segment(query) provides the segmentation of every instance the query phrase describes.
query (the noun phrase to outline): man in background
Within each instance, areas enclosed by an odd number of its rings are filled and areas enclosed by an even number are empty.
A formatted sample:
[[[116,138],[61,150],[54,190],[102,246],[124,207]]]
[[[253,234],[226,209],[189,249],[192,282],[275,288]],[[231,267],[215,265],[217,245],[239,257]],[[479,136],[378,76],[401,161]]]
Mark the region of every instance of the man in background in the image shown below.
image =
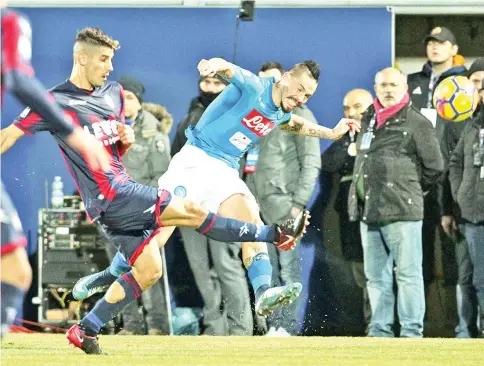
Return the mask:
[[[408,90],[413,106],[419,110],[435,127],[439,144],[443,141],[444,130],[448,122],[439,117],[432,103],[433,93],[441,81],[450,76],[461,75],[466,76],[466,70],[463,57],[458,54],[458,44],[455,36],[450,29],[441,26],[435,28],[424,38],[427,60],[421,71],[408,75]],[[440,184],[432,187],[425,193],[424,202],[424,216],[422,230],[424,283],[427,296],[429,292],[429,287],[434,279],[436,234],[438,231],[441,244],[443,265],[446,269],[445,273],[448,282],[455,282],[455,278],[449,278],[451,273],[456,273],[452,269],[455,265],[453,249],[455,245],[454,241],[444,233],[442,226],[448,226],[452,219],[451,213],[442,206],[439,198],[442,188]]]
[[[353,170],[356,154],[356,140],[358,135],[350,131],[340,139],[332,143],[329,148],[325,150],[321,157],[322,161],[322,171],[333,173],[337,173],[340,181],[334,206],[339,218],[339,230],[343,256],[350,265],[356,283],[363,293],[363,304],[362,313],[364,321],[364,329],[367,330],[371,317],[371,311],[368,294],[366,287],[366,280],[364,271],[363,254],[363,250],[361,242],[360,227],[360,222],[350,222],[348,212],[348,197],[350,188],[353,178]],[[344,113],[344,117],[354,119],[360,122],[364,113],[373,102],[373,97],[369,91],[362,89],[355,89],[348,92],[343,100]]]

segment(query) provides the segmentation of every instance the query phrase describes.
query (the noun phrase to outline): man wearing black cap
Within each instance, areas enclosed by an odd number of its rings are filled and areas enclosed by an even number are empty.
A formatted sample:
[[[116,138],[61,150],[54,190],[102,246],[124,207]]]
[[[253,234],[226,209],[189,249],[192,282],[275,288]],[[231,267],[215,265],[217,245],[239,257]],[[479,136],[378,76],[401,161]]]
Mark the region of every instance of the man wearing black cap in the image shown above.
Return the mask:
[[[157,179],[167,170],[170,160],[170,149],[168,136],[161,133],[158,128],[159,121],[150,113],[142,108],[143,97],[145,89],[142,83],[130,76],[122,76],[119,81],[124,90],[124,103],[126,123],[131,125],[135,134],[135,142],[123,157],[124,164],[129,175],[138,183],[157,187]],[[152,335],[169,334],[168,318],[165,311],[166,306],[160,282],[156,284],[142,294],[141,301],[146,312],[147,333]],[[138,302],[134,301],[122,311],[124,327],[120,335],[143,334],[145,321],[142,314],[139,310]]]
[[[461,137],[451,156],[449,166],[449,177],[453,196],[458,203],[461,213],[462,221],[461,230],[465,236],[468,250],[467,267],[468,287],[475,292],[481,314],[480,331],[482,337],[484,328],[483,321],[484,295],[484,197],[482,193],[484,189],[484,111],[482,107],[484,100],[484,81],[479,88],[481,109],[474,114],[472,119],[468,120]],[[465,324],[469,327],[465,331],[476,331],[476,317],[477,307],[474,303],[474,308],[466,308],[470,316],[475,315],[471,323]]]
[[[428,61],[419,72],[408,75],[408,89],[413,106],[420,110],[432,123],[436,129],[439,142],[443,142],[444,127],[449,123],[438,116],[432,102],[433,93],[439,83],[446,78],[453,75],[466,75],[466,69],[463,65],[463,59],[458,53],[458,48],[456,38],[448,28],[442,27],[435,27],[424,39]],[[451,269],[454,253],[447,253],[446,248],[453,248],[454,244],[449,242],[450,238],[444,232],[442,226],[449,226],[452,217],[449,212],[444,212],[439,197],[439,186],[433,186],[426,194],[424,201],[424,216],[422,230],[424,279],[426,292],[428,294],[430,284],[434,278],[434,251],[436,239],[436,228],[440,229],[439,236],[442,242],[447,244],[442,246],[444,265],[447,269],[445,274],[454,273]]]
[[[409,91],[413,105],[423,113],[433,124],[437,129],[438,136],[442,136],[443,127],[437,121],[437,114],[432,103],[432,94],[439,82],[452,75],[465,75],[466,69],[462,64],[461,57],[457,56],[458,48],[456,39],[454,35],[448,28],[442,27],[436,27],[431,32],[424,40],[428,61],[419,72],[408,75],[408,81]]]
[[[478,306],[474,288],[472,282],[473,266],[465,236],[464,224],[459,206],[452,196],[448,172],[444,181],[441,199],[441,203],[443,215],[441,223],[444,231],[450,237],[454,239],[455,245],[455,255],[457,267],[457,279],[456,292],[458,320],[458,325],[455,330],[457,338],[471,338],[477,336],[477,322]],[[471,119],[458,123],[447,123],[444,129],[444,133],[442,141],[442,152],[447,167],[453,150],[454,150],[466,126]],[[481,90],[484,77],[484,56],[475,60],[471,66],[467,74],[468,78],[472,81],[477,90]],[[482,109],[482,101],[484,98],[484,91],[480,91],[481,100],[474,114],[475,118],[478,114],[480,109]],[[481,312],[481,324],[484,320],[483,316],[484,312]]]

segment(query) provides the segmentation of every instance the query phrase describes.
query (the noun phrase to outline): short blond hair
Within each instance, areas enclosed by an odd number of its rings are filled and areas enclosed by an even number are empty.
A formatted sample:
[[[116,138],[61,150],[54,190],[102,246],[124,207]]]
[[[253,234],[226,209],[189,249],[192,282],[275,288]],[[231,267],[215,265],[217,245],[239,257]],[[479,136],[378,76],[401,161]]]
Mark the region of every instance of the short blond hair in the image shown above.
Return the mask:
[[[97,28],[88,28],[90,27],[82,29],[77,33],[75,43],[79,42],[91,45],[107,47],[111,48],[115,51],[119,49],[120,45],[119,41],[115,40],[111,37],[104,33],[101,29]]]

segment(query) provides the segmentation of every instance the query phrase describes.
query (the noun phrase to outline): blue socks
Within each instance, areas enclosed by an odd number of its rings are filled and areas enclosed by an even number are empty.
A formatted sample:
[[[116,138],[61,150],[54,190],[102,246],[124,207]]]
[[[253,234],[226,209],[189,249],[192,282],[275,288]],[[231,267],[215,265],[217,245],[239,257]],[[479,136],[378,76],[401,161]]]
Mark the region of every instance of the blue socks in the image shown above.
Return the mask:
[[[237,220],[218,216],[210,212],[202,225],[196,230],[200,233],[212,239],[223,242],[267,242],[272,243],[276,241],[277,233],[275,227],[264,225],[258,225]]]
[[[7,283],[1,282],[1,315],[1,328],[0,333],[2,338],[9,331],[10,325],[14,322],[17,312],[18,307],[22,304],[24,295],[24,291],[19,288]]]
[[[88,336],[96,336],[99,332],[103,325],[110,321],[116,315],[127,305],[141,296],[142,290],[130,271],[121,275],[116,281],[123,287],[126,296],[118,302],[114,303],[110,303],[105,300],[105,296],[97,302],[93,309],[88,313],[86,317],[81,320],[80,325],[81,330]]]
[[[256,300],[261,296],[264,291],[270,288],[272,276],[272,267],[267,253],[259,253],[254,256],[252,263],[248,266],[248,276],[251,284],[253,288]]]

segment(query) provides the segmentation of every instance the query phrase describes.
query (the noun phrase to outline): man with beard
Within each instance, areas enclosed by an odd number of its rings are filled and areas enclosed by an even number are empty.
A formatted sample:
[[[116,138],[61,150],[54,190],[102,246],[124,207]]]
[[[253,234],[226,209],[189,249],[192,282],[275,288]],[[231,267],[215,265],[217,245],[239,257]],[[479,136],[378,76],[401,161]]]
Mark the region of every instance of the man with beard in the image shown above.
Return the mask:
[[[180,230],[183,239],[185,251],[197,285],[204,301],[202,334],[209,335],[251,335],[253,326],[248,284],[245,278],[245,272],[239,255],[241,250],[240,243],[229,243],[225,245],[213,240],[207,239],[194,230],[184,228]],[[186,118],[179,124],[171,151],[173,157],[182,148],[186,141],[185,131],[188,127],[196,124],[205,110],[226,87],[227,82],[220,77],[204,77],[199,80],[199,88],[200,94],[192,100]],[[222,302],[224,311],[220,310]]]

